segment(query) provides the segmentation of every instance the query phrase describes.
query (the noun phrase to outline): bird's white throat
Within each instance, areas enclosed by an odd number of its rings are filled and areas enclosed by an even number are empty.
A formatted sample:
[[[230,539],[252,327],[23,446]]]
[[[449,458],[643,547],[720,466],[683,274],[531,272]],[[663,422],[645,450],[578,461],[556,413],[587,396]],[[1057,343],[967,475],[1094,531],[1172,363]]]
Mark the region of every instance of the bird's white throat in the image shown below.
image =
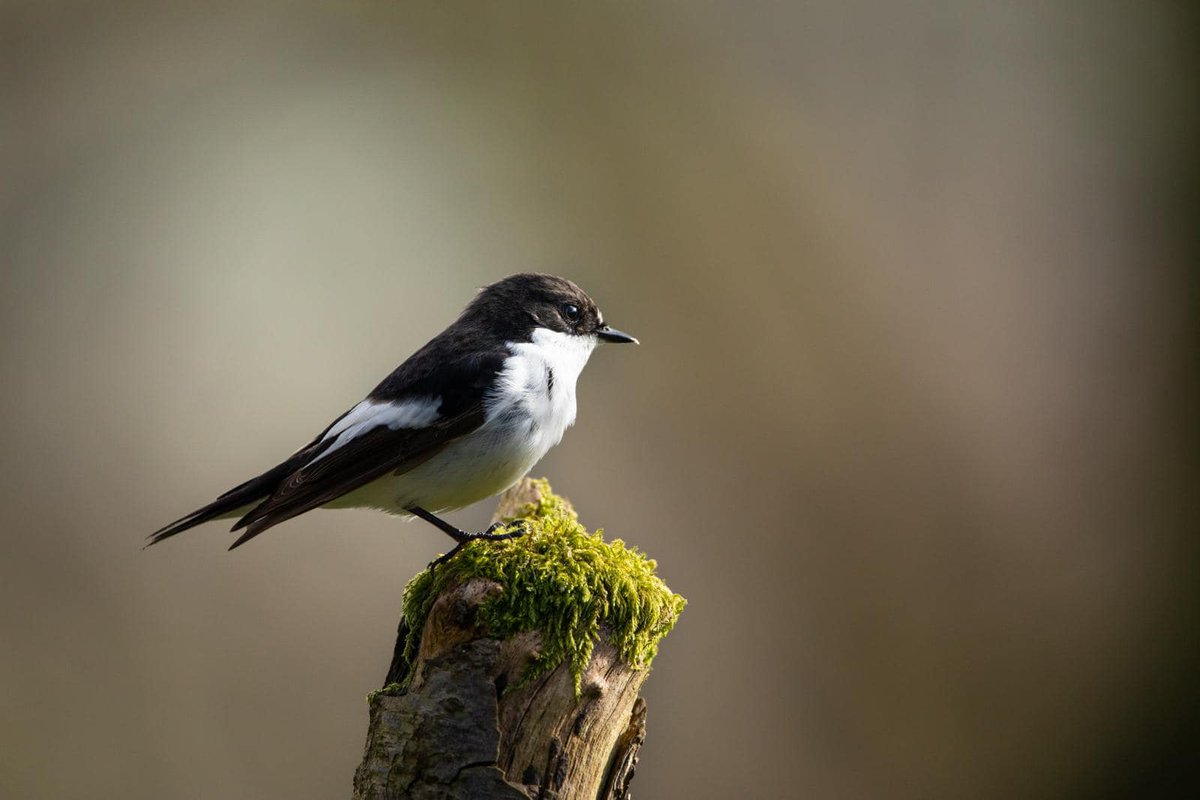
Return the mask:
[[[540,328],[533,330],[530,342],[508,343],[512,355],[506,362],[487,401],[488,421],[516,414],[527,415],[536,429],[531,434],[544,436],[551,439],[538,457],[560,440],[566,428],[574,423],[576,415],[576,382],[598,341],[594,336],[568,334]]]

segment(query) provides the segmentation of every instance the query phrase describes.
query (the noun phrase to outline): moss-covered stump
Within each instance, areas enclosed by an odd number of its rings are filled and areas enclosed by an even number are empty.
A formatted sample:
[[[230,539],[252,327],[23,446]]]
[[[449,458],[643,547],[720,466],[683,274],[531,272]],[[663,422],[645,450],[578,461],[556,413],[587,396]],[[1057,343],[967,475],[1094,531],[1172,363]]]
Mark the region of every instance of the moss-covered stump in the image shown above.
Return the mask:
[[[599,532],[587,533],[568,502],[552,494],[546,481],[525,480],[501,497],[496,519],[525,522],[529,531],[514,540],[469,543],[451,559],[416,576],[407,587],[396,652],[384,689],[370,695],[370,722],[364,756],[353,781],[355,800],[394,798],[558,798],[625,798],[645,731],[645,703],[637,696],[661,638],[671,630],[685,602],[654,575],[655,563],[617,540],[605,542]]]

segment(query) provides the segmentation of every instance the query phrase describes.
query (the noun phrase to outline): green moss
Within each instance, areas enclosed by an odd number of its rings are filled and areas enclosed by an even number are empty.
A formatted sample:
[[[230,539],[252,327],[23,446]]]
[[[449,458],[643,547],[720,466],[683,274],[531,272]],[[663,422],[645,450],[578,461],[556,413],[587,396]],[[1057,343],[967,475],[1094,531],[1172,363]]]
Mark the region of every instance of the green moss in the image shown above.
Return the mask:
[[[406,693],[406,687],[399,683],[390,683],[380,689],[369,692],[366,697],[369,705],[376,697],[383,696],[398,696]]]
[[[501,584],[505,590],[484,602],[477,617],[491,635],[503,639],[525,631],[540,631],[542,643],[540,655],[521,678],[523,683],[567,661],[579,692],[581,678],[603,626],[622,658],[637,668],[648,667],[656,654],[658,641],[671,630],[686,601],[655,575],[656,563],[618,540],[605,543],[599,530],[589,534],[567,502],[553,494],[547,481],[539,479],[540,499],[504,521],[525,520],[528,532],[512,540],[468,542],[451,560],[414,576],[404,591],[404,612],[411,626],[405,652],[410,663],[416,659],[420,634],[434,600],[448,588],[474,578],[485,578]]]

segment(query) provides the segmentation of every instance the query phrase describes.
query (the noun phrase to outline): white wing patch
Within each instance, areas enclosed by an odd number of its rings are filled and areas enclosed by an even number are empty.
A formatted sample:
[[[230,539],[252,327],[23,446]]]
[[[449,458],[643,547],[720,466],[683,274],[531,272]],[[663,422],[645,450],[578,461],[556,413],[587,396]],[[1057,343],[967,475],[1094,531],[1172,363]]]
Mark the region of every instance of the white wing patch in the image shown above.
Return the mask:
[[[417,429],[427,427],[439,418],[439,409],[443,399],[439,397],[426,397],[398,402],[364,400],[348,412],[330,428],[321,441],[334,440],[331,446],[307,464],[315,463],[376,427],[385,426],[393,430],[404,429]]]

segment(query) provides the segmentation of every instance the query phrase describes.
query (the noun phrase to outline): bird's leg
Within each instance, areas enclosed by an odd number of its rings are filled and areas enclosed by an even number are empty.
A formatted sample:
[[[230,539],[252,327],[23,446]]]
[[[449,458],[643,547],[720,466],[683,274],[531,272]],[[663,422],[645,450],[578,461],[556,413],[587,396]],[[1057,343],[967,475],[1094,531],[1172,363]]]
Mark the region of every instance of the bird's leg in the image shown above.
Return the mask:
[[[470,540],[470,533],[461,530],[431,513],[417,506],[410,506],[404,510],[415,515],[436,527],[448,535],[460,545]]]
[[[513,538],[524,533],[525,524],[522,520],[511,524],[518,525],[523,530],[504,533],[495,533],[500,529],[506,527],[506,523],[498,522],[490,526],[485,532],[470,532],[461,530],[422,508],[417,506],[410,506],[404,510],[430,523],[451,537],[459,545],[475,540],[482,540],[493,541]]]
[[[505,522],[496,522],[483,532],[469,532],[461,530],[422,508],[417,506],[410,506],[405,510],[435,526],[455,540],[457,546],[431,563],[429,567],[433,567],[451,558],[465,543],[476,540],[495,541],[513,538],[524,534],[527,530],[527,524],[522,520],[511,523],[517,530],[500,533],[495,532],[507,526]]]

